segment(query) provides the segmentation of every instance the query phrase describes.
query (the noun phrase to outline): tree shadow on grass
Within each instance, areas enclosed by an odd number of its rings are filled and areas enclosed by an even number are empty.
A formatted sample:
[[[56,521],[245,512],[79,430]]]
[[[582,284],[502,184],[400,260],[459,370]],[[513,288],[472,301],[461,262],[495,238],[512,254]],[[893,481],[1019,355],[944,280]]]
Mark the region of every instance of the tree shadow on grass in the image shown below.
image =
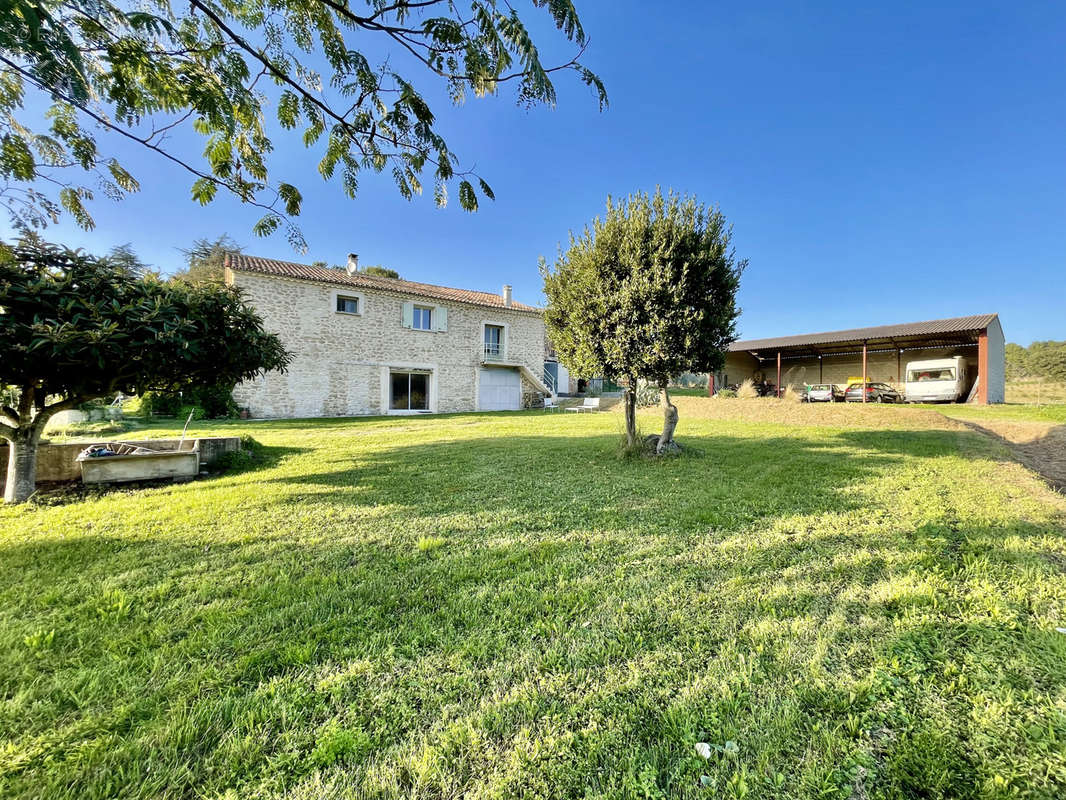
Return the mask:
[[[1012,454],[1013,458],[1038,474],[1054,489],[1062,493],[1066,493],[1066,425],[1051,425],[1043,422],[1044,430],[1040,436],[1031,439],[1015,440],[994,429],[989,422],[982,423],[972,420],[960,419],[959,421],[968,428],[996,442]],[[1008,428],[1018,427],[1018,423],[1004,422]],[[1026,421],[1021,426],[1040,424]]]
[[[900,467],[908,459],[957,454],[958,431],[878,431],[867,436],[847,431],[815,439],[803,437],[686,436],[687,451],[680,457],[657,460],[617,458],[619,437],[608,435],[521,437],[408,444],[337,459],[329,470],[267,478],[278,506],[321,504],[350,510],[375,509],[375,519],[390,515],[413,526],[438,520],[445,528],[453,517],[477,517],[486,529],[526,527],[531,530],[607,530],[668,523],[679,536],[712,529],[730,530],[794,514],[843,513],[860,507],[866,500],[847,491]]]
[[[394,447],[315,474],[264,479],[277,525],[275,536],[215,542],[190,529],[162,538],[87,535],[7,546],[0,551],[3,608],[0,696],[8,700],[2,719],[16,748],[0,775],[5,794],[60,797],[249,794],[454,797],[491,790],[501,796],[655,795],[703,797],[703,773],[724,791],[741,768],[754,794],[771,796],[779,773],[796,796],[846,795],[863,766],[867,789],[920,795],[923,777],[948,769],[943,796],[977,784],[996,757],[1036,768],[1054,758],[1044,750],[1025,762],[1013,752],[1014,723],[966,719],[984,693],[1037,681],[1049,703],[1066,688],[1061,647],[1045,634],[1029,595],[1048,603],[1054,565],[1011,544],[1050,533],[1023,518],[992,526],[954,519],[907,529],[857,519],[854,525],[813,524],[863,509],[863,498],[850,490],[900,467],[909,456],[934,456],[953,440],[926,432],[882,432],[857,447],[842,435],[821,439],[697,437],[700,455],[656,464],[613,460],[614,436],[535,438]],[[1020,726],[1045,721],[1050,707],[1033,696],[1021,702]],[[696,742],[738,743],[735,756],[695,757]],[[980,685],[958,683],[967,670],[981,676]]]

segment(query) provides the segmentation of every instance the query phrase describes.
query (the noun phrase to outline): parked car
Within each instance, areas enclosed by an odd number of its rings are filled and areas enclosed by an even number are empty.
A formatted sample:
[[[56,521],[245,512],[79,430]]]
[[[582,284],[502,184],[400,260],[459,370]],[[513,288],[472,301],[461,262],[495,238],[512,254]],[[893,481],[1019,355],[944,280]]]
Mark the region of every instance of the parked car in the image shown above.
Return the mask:
[[[866,394],[866,402],[887,403],[897,403],[902,402],[902,397],[894,388],[887,384],[871,382],[872,383],[855,383],[850,385],[845,392],[845,402],[862,402],[864,389]]]
[[[844,400],[844,392],[839,386],[832,384],[817,384],[809,387],[807,391],[807,402],[840,402]]]

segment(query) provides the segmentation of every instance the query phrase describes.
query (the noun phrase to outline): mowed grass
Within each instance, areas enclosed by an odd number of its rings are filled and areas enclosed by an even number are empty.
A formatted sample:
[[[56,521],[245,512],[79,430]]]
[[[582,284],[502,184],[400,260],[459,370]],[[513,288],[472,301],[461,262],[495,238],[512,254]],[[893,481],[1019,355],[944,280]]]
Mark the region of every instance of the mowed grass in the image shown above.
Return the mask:
[[[1066,509],[1058,496],[989,440],[929,410],[841,408],[837,424],[821,410],[786,409],[790,422],[765,421],[767,407],[680,398],[683,457],[661,463],[617,458],[620,414],[512,414],[228,424],[220,432],[251,434],[263,446],[258,464],[192,484],[113,490],[35,507],[0,508],[0,798],[413,798],[610,797],[759,798],[1062,797],[1066,790],[1066,634]],[[650,432],[660,419],[653,411],[640,420]],[[712,745],[709,760],[696,753],[699,741]]]
[[[1040,405],[1024,404],[1005,404],[985,406],[962,404],[953,404],[934,407],[943,414],[952,418],[977,422],[986,421],[1027,421],[1053,423],[1066,423],[1066,403]]]

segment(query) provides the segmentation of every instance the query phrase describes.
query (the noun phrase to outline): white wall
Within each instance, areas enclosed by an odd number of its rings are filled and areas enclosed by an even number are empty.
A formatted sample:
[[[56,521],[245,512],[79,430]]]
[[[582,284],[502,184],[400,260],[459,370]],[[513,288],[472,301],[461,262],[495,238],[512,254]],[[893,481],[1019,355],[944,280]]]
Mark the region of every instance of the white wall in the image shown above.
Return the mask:
[[[981,375],[980,379],[987,382],[987,399],[989,403],[1005,403],[1005,338],[997,316],[987,329],[987,354],[988,360],[987,375]]]

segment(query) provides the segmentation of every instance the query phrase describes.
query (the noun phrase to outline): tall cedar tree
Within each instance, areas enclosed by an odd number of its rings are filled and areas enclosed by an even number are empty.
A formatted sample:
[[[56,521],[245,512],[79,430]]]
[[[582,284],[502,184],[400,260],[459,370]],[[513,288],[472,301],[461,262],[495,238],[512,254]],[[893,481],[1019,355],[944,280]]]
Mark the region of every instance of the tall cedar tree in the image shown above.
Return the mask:
[[[0,202],[21,230],[40,228],[66,212],[86,230],[95,226],[89,207],[97,190],[114,199],[138,190],[138,179],[102,148],[113,141],[134,142],[182,171],[189,177],[192,200],[207,205],[221,192],[262,210],[253,232],[265,236],[285,225],[294,248],[306,244],[294,220],[301,212],[302,189],[276,177],[275,139],[289,134],[317,154],[317,171],[324,180],[338,179],[345,196],[356,197],[362,172],[389,173],[403,198],[421,194],[425,182],[441,207],[455,189],[460,207],[476,211],[479,196],[493,199],[492,189],[475,171],[463,167],[445,140],[438,119],[417,85],[444,91],[455,105],[513,87],[521,106],[556,105],[555,76],[569,71],[594,91],[602,109],[608,100],[600,79],[580,62],[588,41],[572,0],[531,0],[533,16],[543,13],[575,50],[554,65],[541,62],[544,36],[533,37],[516,7],[504,0],[275,0],[251,3],[210,0],[122,2],[107,0],[5,0],[0,19]],[[202,154],[184,144],[195,133],[203,142]],[[118,136],[97,139],[99,129]]]
[[[673,438],[678,416],[667,389],[670,378],[685,372],[712,372],[723,366],[726,348],[735,338],[735,322],[739,312],[734,298],[747,261],[737,261],[731,243],[732,230],[719,210],[703,206],[693,197],[663,194],[658,188],[654,196],[635,194],[619,205],[608,197],[606,215],[598,218],[578,236],[571,233],[569,246],[552,267],[540,262],[548,304],[544,318],[549,336],[561,360],[575,373],[621,379],[624,384],[627,448],[637,448],[635,414],[637,381],[642,378],[658,386],[665,425],[656,447],[659,454],[675,449]]]
[[[225,262],[229,254],[241,252],[243,248],[224,232],[217,239],[197,238],[189,248],[181,250],[186,263],[186,268],[176,273],[173,279],[196,283],[205,283],[210,282],[223,283],[225,278]]]
[[[148,390],[177,391],[200,385],[231,384],[288,366],[289,357],[276,335],[265,332],[260,318],[246,305],[236,287],[162,280],[130,270],[123,262],[89,256],[32,239],[13,246],[0,245],[0,386],[13,387],[12,404],[0,406],[0,436],[10,443],[4,501],[23,502],[34,492],[38,443],[47,421],[56,413],[117,392],[140,394]]]

